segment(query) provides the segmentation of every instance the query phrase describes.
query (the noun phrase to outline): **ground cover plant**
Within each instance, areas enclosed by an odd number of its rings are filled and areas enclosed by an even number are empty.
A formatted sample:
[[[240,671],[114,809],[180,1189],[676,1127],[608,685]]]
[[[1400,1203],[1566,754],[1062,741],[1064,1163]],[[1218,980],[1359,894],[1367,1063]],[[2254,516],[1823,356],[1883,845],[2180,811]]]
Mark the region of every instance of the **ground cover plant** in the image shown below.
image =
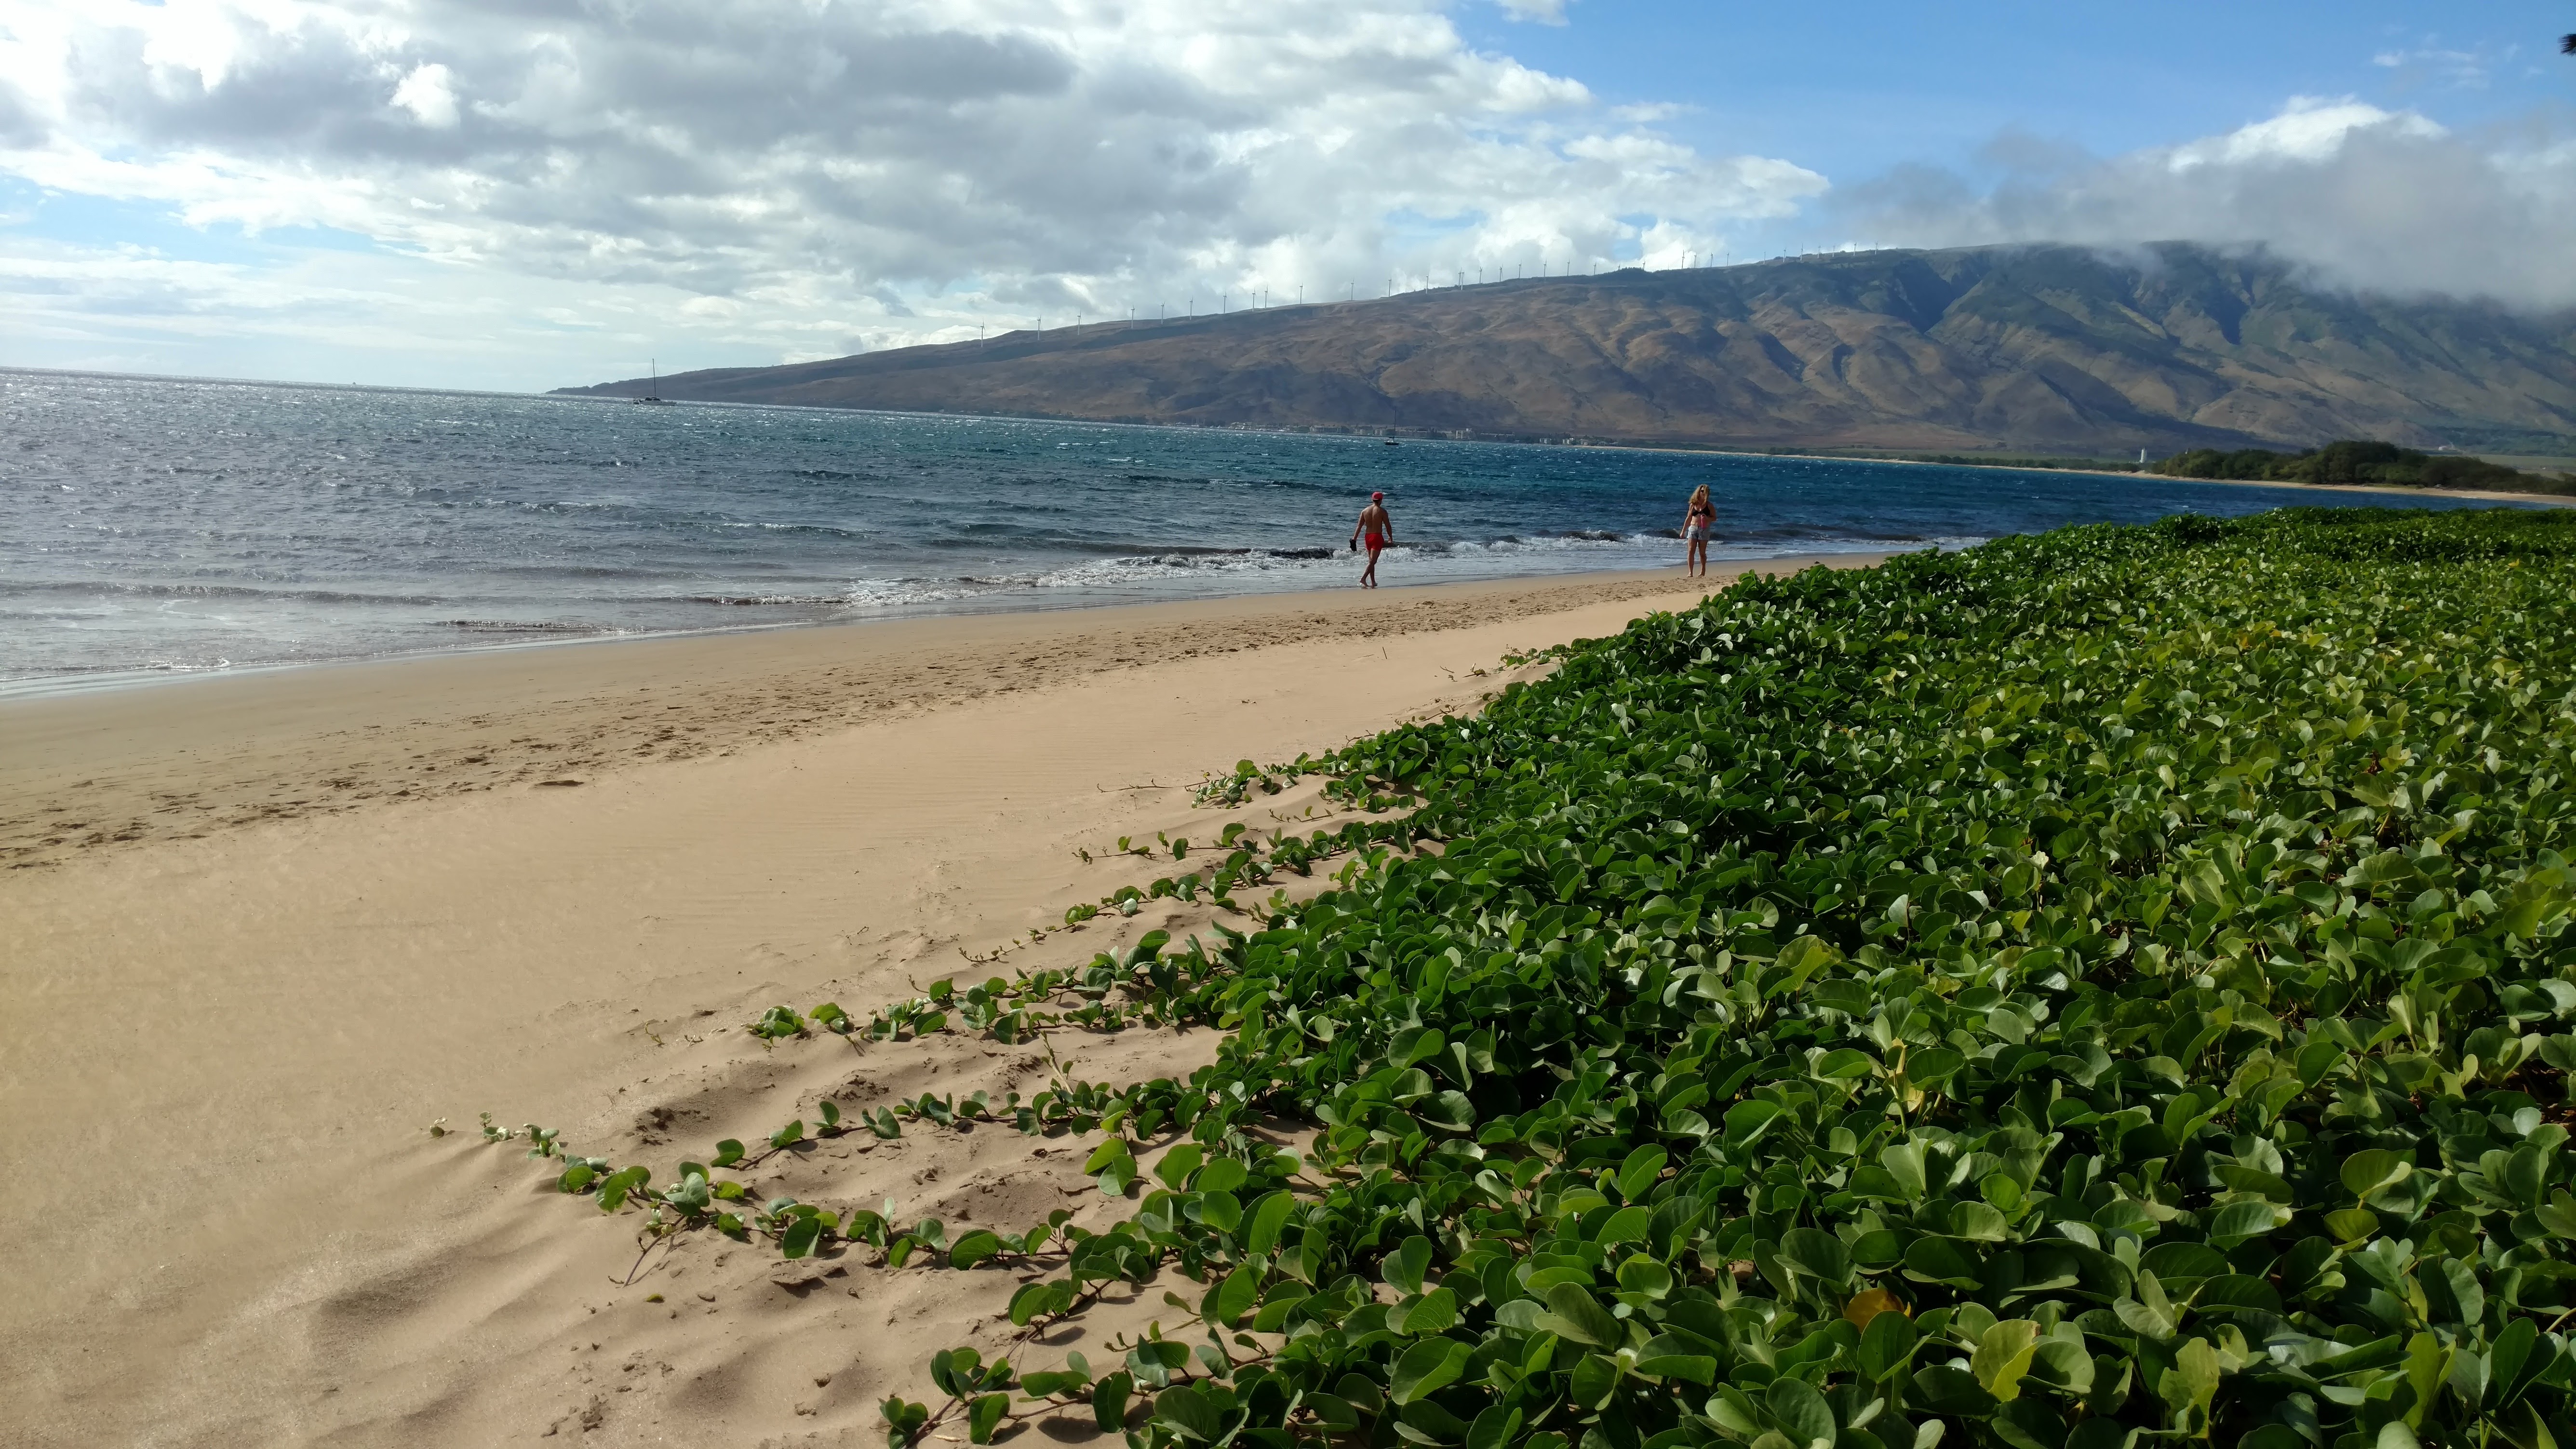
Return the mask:
[[[890,1443],[952,1418],[983,1443],[1028,1414],[1075,1411],[1147,1448],[1312,1442],[1606,1449],[2125,1445],[2165,1439],[2275,1449],[2571,1443],[2576,1385],[2576,1155],[2567,1151],[2576,1000],[2568,842],[2576,817],[2576,515],[2299,510],[2244,520],[2074,529],[1853,571],[1743,581],[1698,607],[1564,650],[1552,677],[1509,688],[1479,716],[1393,730],[1320,763],[1341,799],[1410,806],[1306,841],[1296,868],[1344,851],[1335,888],[1174,952],[1154,937],[1071,976],[1143,1021],[1210,1020],[1228,1032],[1216,1063],[1179,1081],[1056,1085],[1016,1112],[1024,1130],[1096,1136],[1086,1169],[1137,1209],[1109,1232],[973,1230],[943,1257],[916,1233],[890,1262],[1023,1275],[1012,1318],[1043,1327],[1126,1282],[1161,1289],[1172,1314],[1118,1361],[1021,1367],[960,1347],[933,1364],[942,1405],[889,1400]],[[986,1032],[1063,985],[1027,972],[980,986]],[[830,1239],[798,1228],[794,1204],[766,1215],[790,1253]],[[1319,1128],[1304,1155],[1277,1146],[1282,1124]],[[835,1219],[884,1251],[899,1230]],[[1095,1029],[1022,1013],[1008,1030]],[[706,1196],[703,1169],[668,1192]]]

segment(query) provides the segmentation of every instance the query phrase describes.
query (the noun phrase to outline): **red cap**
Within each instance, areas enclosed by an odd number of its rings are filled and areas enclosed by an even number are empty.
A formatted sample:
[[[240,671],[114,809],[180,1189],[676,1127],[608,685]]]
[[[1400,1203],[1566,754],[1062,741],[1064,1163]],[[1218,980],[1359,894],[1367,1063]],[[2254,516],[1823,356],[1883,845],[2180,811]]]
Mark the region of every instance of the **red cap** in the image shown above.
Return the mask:
[[[1384,496],[1383,491],[1373,491],[1372,496],[1372,501],[1382,501]]]

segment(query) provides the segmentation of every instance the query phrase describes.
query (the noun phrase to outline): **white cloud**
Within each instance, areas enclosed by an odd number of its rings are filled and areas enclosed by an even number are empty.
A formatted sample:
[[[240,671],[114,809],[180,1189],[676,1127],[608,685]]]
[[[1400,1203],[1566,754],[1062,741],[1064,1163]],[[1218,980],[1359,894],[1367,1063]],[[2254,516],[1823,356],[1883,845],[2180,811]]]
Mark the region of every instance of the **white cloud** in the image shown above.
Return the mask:
[[[2354,100],[2329,101],[2311,97],[2293,97],[2278,116],[2241,127],[2236,131],[2175,147],[2166,153],[2168,167],[2177,172],[2204,165],[2240,166],[2280,161],[2319,163],[2334,159],[2355,131],[2374,131],[2415,139],[2439,139],[2447,134],[2440,126],[2413,112],[2394,113]]]
[[[2373,65],[2394,72],[2401,81],[2432,84],[2459,89],[2483,89],[2488,85],[2494,68],[2515,58],[2515,48],[2464,50],[2444,47],[2429,39],[2419,46],[2382,51],[2373,56]]]
[[[1496,0],[1500,7],[1514,20],[1560,26],[1566,24],[1565,7],[1569,0]]]
[[[1705,155],[1652,132],[1649,113],[1612,114],[1577,83],[1468,46],[1436,0],[894,0],[707,5],[698,0],[539,5],[382,0],[21,0],[0,40],[0,169],[54,190],[165,208],[195,227],[327,227],[373,240],[395,270],[429,265],[462,299],[497,290],[496,276],[545,280],[571,300],[592,287],[725,301],[674,320],[737,345],[828,349],[969,334],[978,321],[1118,311],[1220,290],[1339,295],[1354,281],[1468,265],[1580,266],[1637,251],[1648,235],[1715,236],[1746,219],[1783,216],[1824,189],[1823,178],[1780,159]],[[1522,18],[1561,18],[1561,4],[1521,4]]]
[[[2442,293],[2548,308],[2576,304],[2576,143],[2532,122],[2491,134],[2455,133],[2412,111],[2390,111],[2358,101],[2300,98],[2273,116],[2224,134],[2101,160],[2009,137],[1993,151],[2011,173],[2002,184],[1982,192],[1954,173],[1916,166],[1839,192],[1831,208],[1854,238],[1866,244],[1944,246],[2047,240],[2117,246],[2166,239],[2265,245],[2340,284],[2397,293]]]
[[[422,125],[440,129],[453,128],[458,122],[457,102],[449,69],[444,64],[431,63],[418,66],[405,76],[393,92],[391,104],[406,111]]]

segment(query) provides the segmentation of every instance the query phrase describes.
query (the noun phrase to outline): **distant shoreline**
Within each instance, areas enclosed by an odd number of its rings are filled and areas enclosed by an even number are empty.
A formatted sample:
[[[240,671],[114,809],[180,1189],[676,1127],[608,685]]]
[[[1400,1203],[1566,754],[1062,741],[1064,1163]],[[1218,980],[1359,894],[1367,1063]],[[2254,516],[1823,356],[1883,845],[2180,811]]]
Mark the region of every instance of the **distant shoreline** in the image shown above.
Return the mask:
[[[2037,467],[2006,461],[1944,462],[1930,459],[1774,451],[1738,445],[1603,440],[1532,435],[1448,436],[1429,430],[1409,432],[1320,425],[1221,425],[1094,418],[1055,413],[963,412],[909,408],[867,408],[828,404],[683,398],[669,400],[682,405],[724,408],[769,408],[830,413],[853,413],[949,419],[1055,423],[1063,425],[1381,441],[1393,445],[1473,444],[1644,453],[1671,456],[1760,458],[1774,460],[1961,468],[2103,478],[2161,478],[2169,482],[2478,499],[2509,502],[2529,500],[2576,507],[2576,496],[2482,490],[2425,489],[2394,485],[2327,485],[2265,480],[2171,478],[2144,468]],[[631,398],[579,388],[559,388],[530,396],[570,401],[631,402]]]
[[[1644,451],[1697,453],[1722,450],[1724,455],[1825,462],[1858,462],[1933,467],[1972,468],[2045,474],[2129,479],[2152,478],[2172,483],[2199,483],[2345,494],[2369,493],[2393,496],[2454,498],[2533,503],[2559,507],[2576,507],[2576,495],[2480,490],[2432,489],[2389,484],[2321,484],[2267,480],[2177,478],[2143,469],[2125,470],[2033,467],[2008,463],[1942,463],[1919,459],[1887,458],[1854,458],[1812,454],[1788,454],[1731,450],[1640,448]]]

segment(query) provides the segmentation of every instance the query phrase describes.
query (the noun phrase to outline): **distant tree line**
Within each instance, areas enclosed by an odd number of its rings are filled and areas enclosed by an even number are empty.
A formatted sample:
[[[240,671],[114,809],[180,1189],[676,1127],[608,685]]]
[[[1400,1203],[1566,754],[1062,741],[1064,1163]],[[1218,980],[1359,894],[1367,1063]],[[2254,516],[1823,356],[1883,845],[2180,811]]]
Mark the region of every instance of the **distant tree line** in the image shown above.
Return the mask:
[[[1956,454],[1903,454],[1902,460],[1952,466],[2104,472],[2137,472],[2135,463],[2079,457],[1997,457]]]
[[[2554,493],[2576,491],[2576,484],[2520,471],[2465,455],[2432,455],[2382,442],[2346,439],[2296,454],[2256,449],[2229,451],[2198,449],[2176,454],[2151,466],[2153,473],[2180,478],[2341,485],[2388,485],[2449,489],[2480,489]]]
[[[1980,468],[2028,469],[2134,473],[2141,470],[2138,465],[2124,460],[2084,457],[2010,456],[1979,454],[1925,453],[1819,447],[1801,448],[1774,448],[1763,450],[1768,456],[1847,458],[1858,460],[1904,462]]]

